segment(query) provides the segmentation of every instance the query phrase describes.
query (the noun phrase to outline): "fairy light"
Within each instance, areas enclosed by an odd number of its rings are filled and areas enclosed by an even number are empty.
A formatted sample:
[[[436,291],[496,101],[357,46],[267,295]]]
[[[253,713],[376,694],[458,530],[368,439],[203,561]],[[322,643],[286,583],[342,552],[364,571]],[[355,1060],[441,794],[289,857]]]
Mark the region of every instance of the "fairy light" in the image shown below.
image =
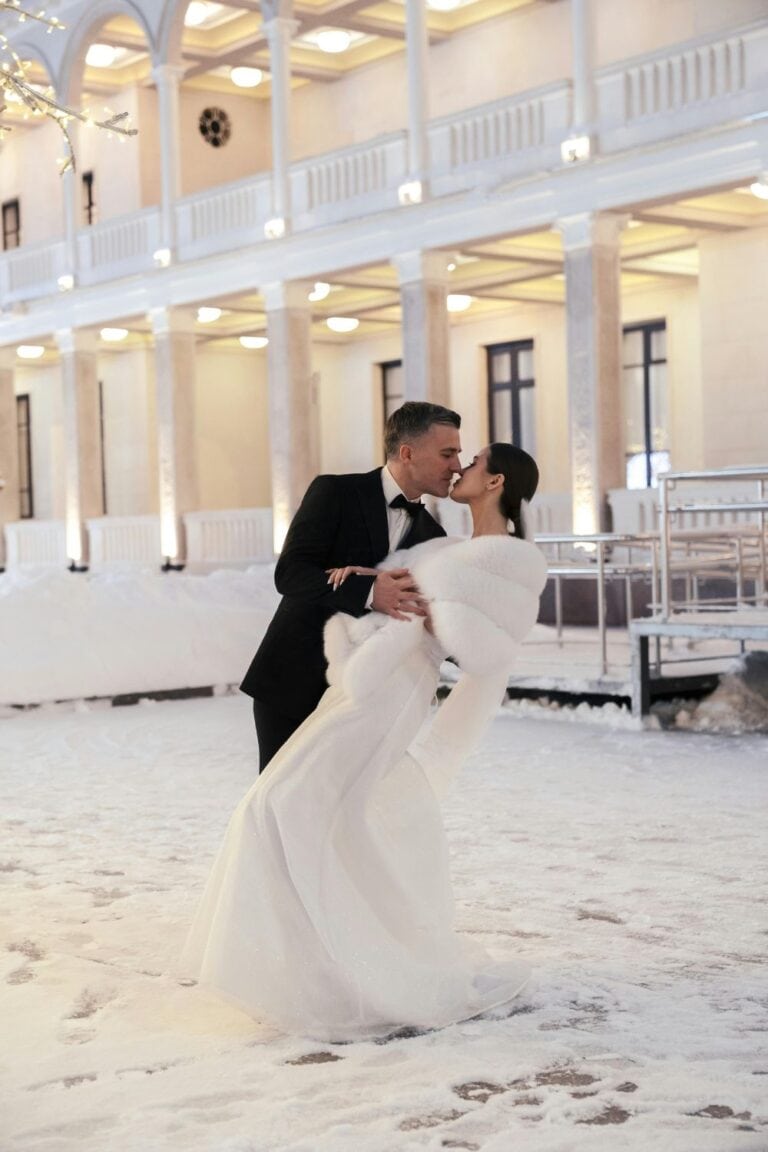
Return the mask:
[[[28,80],[29,65],[22,61],[5,34],[0,31],[0,57],[5,57],[0,65],[0,139],[8,132],[13,130],[13,125],[1,119],[9,102],[24,105],[23,118],[46,116],[57,124],[64,138],[67,153],[60,163],[60,174],[76,170],[76,157],[68,125],[74,120],[87,126],[106,130],[110,137],[115,134],[123,138],[137,135],[137,129],[130,127],[128,111],[116,114],[106,111],[104,119],[98,119],[91,113],[68,107],[58,102],[51,87],[42,89]],[[44,9],[36,13],[23,8],[20,0],[0,0],[0,12],[16,14],[19,24],[30,20],[44,25],[47,33],[65,30],[65,26],[57,17],[47,15]]]

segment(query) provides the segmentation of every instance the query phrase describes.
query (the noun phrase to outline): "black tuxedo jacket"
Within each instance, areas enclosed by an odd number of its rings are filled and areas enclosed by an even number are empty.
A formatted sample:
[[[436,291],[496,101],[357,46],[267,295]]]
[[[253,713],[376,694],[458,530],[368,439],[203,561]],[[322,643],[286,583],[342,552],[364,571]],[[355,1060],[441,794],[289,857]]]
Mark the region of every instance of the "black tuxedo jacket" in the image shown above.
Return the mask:
[[[327,582],[326,569],[351,565],[373,567],[389,553],[388,521],[380,468],[366,474],[321,475],[311,483],[292,522],[275,570],[276,589],[283,597],[241,685],[241,690],[256,699],[274,705],[275,711],[287,716],[303,719],[313,711],[327,687],[323,646],[323,628],[330,616],[339,611],[358,617],[362,615],[374,577],[350,576],[335,593]],[[399,547],[407,547],[446,534],[425,508],[412,521],[409,532]]]

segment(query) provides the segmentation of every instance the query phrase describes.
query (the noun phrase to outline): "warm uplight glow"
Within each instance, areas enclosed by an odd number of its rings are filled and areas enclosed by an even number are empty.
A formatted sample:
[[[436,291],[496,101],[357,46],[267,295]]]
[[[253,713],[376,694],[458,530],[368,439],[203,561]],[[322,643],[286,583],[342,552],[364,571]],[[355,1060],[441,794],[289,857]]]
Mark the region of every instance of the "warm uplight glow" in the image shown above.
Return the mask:
[[[398,187],[398,199],[400,204],[404,206],[421,203],[423,198],[423,189],[422,182],[417,180],[404,183]]]
[[[326,298],[330,292],[330,284],[323,282],[316,282],[312,291],[308,295],[308,300],[311,302],[319,302]]]
[[[153,260],[156,267],[163,268],[170,266],[172,258],[172,254],[169,248],[160,248],[153,253]]]
[[[242,347],[251,350],[256,350],[265,348],[269,342],[267,336],[250,336],[246,335],[239,338],[239,342]]]
[[[340,53],[347,50],[351,42],[352,38],[349,32],[341,29],[327,29],[317,33],[314,38],[318,48],[327,53],[332,54]]]
[[[253,67],[239,66],[231,68],[230,75],[231,81],[237,86],[243,88],[253,88],[259,85],[263,78],[263,73],[260,69]]]
[[[197,312],[197,319],[199,323],[204,324],[212,323],[219,319],[222,314],[222,309],[212,306],[200,306]]]
[[[357,318],[345,317],[329,317],[326,321],[328,328],[333,331],[339,333],[348,333],[354,331],[358,327],[360,322]]]
[[[22,345],[17,347],[17,356],[22,359],[31,360],[35,360],[41,358],[45,352],[44,346],[34,345]]]
[[[64,292],[71,291],[74,287],[74,275],[67,273],[59,276],[57,280],[57,285],[60,291]]]
[[[110,343],[118,343],[125,340],[129,334],[127,329],[118,327],[105,327],[100,330],[100,336],[103,341]]]
[[[212,13],[212,6],[204,0],[191,0],[188,6],[184,19],[185,26],[190,27],[197,27],[203,24]]]
[[[446,305],[448,312],[455,313],[466,311],[473,303],[473,296],[464,294],[448,294],[446,298]]]
[[[108,68],[112,66],[116,58],[118,50],[114,47],[110,45],[99,43],[92,43],[88,49],[86,57],[86,64],[93,67],[100,68]]]
[[[577,136],[561,142],[561,158],[564,163],[575,163],[589,159],[591,151],[591,142],[589,136]]]
[[[267,239],[277,239],[281,238],[285,235],[286,225],[284,218],[277,217],[267,221],[264,226],[264,234]]]

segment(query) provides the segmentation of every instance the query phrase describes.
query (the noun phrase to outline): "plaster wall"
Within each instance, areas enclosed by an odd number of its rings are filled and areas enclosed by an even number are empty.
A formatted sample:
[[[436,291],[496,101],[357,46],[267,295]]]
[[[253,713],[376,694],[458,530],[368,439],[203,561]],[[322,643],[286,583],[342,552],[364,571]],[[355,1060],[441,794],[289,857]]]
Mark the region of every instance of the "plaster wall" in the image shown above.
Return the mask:
[[[106,506],[108,515],[125,516],[158,513],[158,472],[156,442],[157,432],[155,410],[153,357],[150,349],[141,348],[100,354],[98,368],[102,388],[104,431],[104,461],[106,484]]]

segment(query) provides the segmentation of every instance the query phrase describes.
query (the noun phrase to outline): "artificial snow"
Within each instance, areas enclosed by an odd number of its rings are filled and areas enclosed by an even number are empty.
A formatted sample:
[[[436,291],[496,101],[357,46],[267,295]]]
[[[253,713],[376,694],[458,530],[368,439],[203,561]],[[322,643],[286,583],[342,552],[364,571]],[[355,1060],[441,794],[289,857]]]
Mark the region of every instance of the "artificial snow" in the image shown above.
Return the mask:
[[[253,779],[257,750],[246,698],[227,697],[120,708],[92,705],[10,713],[0,720],[0,886],[0,1000],[2,1016],[0,1143],[3,1152],[431,1152],[451,1148],[498,1152],[764,1152],[768,1144],[766,812],[768,762],[765,737],[630,731],[500,713],[448,801],[445,817],[452,850],[458,926],[500,956],[521,956],[535,967],[534,981],[508,1014],[382,1043],[320,1045],[247,1017],[179,975],[179,953],[203,882],[232,810]]]

